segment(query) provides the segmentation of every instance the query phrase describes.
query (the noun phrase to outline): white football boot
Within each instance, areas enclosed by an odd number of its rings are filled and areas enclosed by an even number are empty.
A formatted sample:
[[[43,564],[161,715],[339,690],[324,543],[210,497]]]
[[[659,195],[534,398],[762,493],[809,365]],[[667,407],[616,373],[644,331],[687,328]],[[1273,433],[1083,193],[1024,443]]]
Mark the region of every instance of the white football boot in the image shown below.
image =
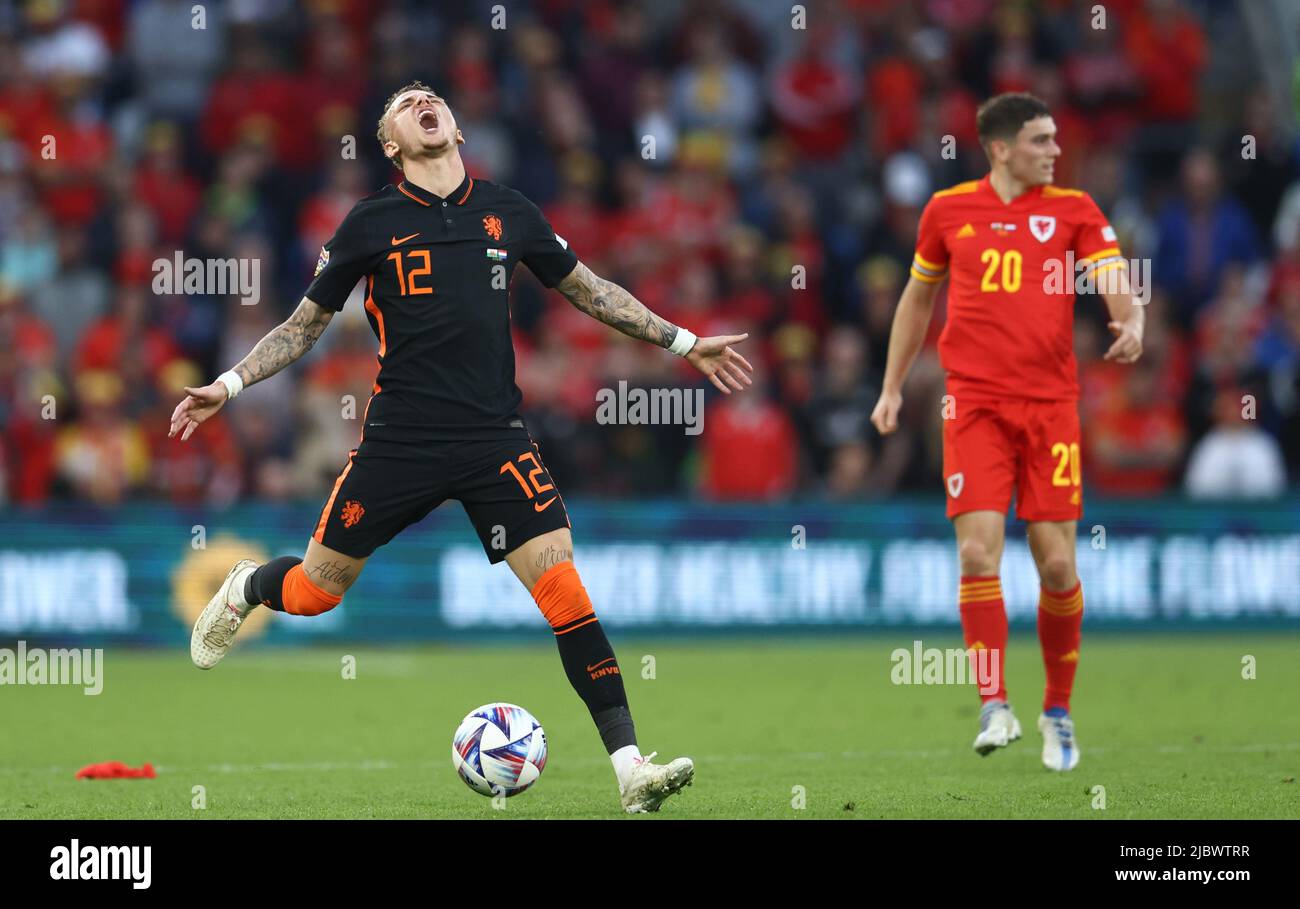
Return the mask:
[[[669,796],[692,784],[694,772],[693,761],[689,758],[678,758],[666,765],[653,764],[651,760],[658,752],[653,752],[647,756],[636,760],[626,785],[620,786],[622,806],[627,813],[657,812]]]
[[[191,642],[191,657],[195,665],[203,670],[213,668],[229,651],[236,633],[246,617],[257,604],[248,605],[244,600],[243,590],[248,575],[258,567],[256,562],[245,559],[236,563],[215,595],[209,602],[198,618],[193,628]]]
[[[983,705],[980,712],[980,730],[973,744],[974,750],[982,756],[986,756],[995,750],[1004,747],[1021,738],[1022,734],[1021,726],[1008,703],[1000,700],[990,700]]]
[[[1080,750],[1075,740],[1073,723],[1067,711],[1062,708],[1051,708],[1039,717],[1038,727],[1043,736],[1042,761],[1048,769],[1058,771],[1068,771],[1077,766],[1080,756]]]

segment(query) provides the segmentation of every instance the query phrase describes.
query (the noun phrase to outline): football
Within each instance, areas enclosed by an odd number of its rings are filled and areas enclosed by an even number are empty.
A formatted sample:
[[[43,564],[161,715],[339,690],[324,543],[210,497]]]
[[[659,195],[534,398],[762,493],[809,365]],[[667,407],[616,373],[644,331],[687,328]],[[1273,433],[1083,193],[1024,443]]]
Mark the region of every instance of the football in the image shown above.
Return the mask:
[[[491,703],[475,709],[464,718],[454,734],[452,746],[452,762],[459,776],[471,789],[485,796],[503,795],[509,797],[523,792],[536,782],[545,766],[547,747],[544,730],[538,721],[525,709],[509,703]]]

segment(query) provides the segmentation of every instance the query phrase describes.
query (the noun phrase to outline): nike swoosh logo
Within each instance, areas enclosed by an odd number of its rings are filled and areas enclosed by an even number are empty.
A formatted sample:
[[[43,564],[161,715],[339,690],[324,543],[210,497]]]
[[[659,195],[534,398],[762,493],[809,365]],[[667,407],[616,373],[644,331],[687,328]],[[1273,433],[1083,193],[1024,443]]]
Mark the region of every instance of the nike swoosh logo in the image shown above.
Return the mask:
[[[419,235],[420,232],[416,232],[406,237],[399,239],[394,236],[391,240],[392,246],[400,245],[413,238]]]
[[[553,497],[549,500],[543,504],[534,503],[535,511],[540,512],[545,510],[559,497]]]
[[[597,663],[597,664],[587,666],[587,670],[585,671],[592,672],[597,668],[605,664],[614,660],[614,657],[610,657]]]

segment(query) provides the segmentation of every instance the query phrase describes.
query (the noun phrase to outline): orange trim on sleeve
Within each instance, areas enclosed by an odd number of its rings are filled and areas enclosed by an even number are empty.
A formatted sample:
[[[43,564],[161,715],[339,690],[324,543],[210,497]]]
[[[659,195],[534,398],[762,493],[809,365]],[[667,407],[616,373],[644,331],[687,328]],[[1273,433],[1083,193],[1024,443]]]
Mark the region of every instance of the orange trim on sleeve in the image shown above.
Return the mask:
[[[914,253],[914,260],[924,267],[933,271],[940,272],[944,271],[948,268],[947,264],[941,264],[933,263],[924,258],[918,253]]]
[[[1114,256],[1118,256],[1122,254],[1118,247],[1109,247],[1079,258],[1078,262],[1084,262],[1093,261]]]
[[[1127,270],[1127,263],[1121,260],[1101,265],[1092,270],[1092,278],[1105,273],[1117,269],[1123,269]]]
[[[912,277],[924,283],[933,284],[937,284],[944,280],[946,275],[933,276],[927,275],[921,272],[914,266],[909,270]]]

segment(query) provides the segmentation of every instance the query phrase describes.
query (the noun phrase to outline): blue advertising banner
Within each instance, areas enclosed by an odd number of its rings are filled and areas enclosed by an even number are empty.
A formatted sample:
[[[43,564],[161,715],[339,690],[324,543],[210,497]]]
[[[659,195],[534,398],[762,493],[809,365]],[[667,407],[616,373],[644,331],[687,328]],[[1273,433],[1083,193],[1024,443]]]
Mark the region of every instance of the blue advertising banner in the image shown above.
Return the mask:
[[[675,502],[570,502],[578,568],[602,619],[609,628],[655,632],[749,629],[845,630],[908,625],[956,625],[958,572],[952,533],[939,501],[893,500],[886,504],[717,505]],[[302,555],[318,506],[294,504],[191,511],[153,504],[102,511],[80,505],[0,513],[0,637],[105,638],[183,645],[192,621],[237,559]],[[1085,622],[1093,627],[1300,625],[1300,500],[1216,506],[1172,501],[1091,502],[1079,529],[1078,561],[1086,599]],[[311,620],[256,610],[240,636],[285,643],[319,640],[427,640],[544,632],[546,622],[506,565],[490,566],[458,503],[449,502],[375,554],[340,608]],[[1011,523],[1002,565],[1003,590],[1012,623],[1033,623],[1038,595],[1036,575],[1020,522]]]

